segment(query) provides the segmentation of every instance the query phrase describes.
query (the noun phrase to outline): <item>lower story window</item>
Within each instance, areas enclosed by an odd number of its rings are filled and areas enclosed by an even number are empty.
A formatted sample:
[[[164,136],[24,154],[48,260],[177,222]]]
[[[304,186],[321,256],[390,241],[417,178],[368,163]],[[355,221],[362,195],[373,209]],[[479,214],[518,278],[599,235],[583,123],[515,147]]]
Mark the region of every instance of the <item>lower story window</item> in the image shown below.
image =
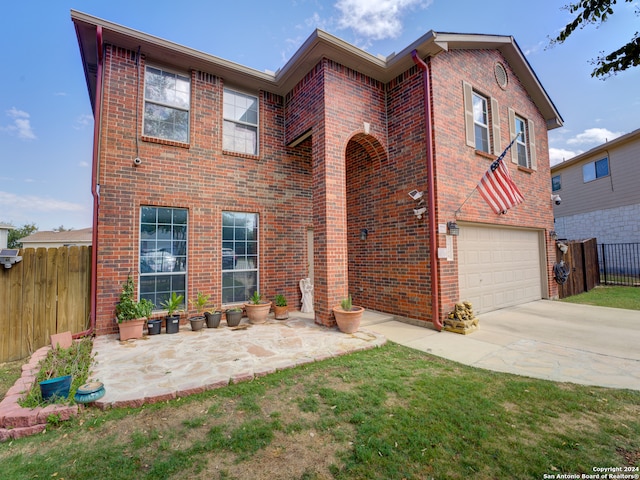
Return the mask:
[[[173,292],[186,298],[187,252],[187,238],[188,214],[187,209],[142,206],[140,220],[140,283],[140,298],[146,298],[153,303],[156,310],[162,309],[162,304],[170,297]]]
[[[223,212],[222,227],[222,303],[226,304],[246,302],[258,288],[258,214],[239,212]]]

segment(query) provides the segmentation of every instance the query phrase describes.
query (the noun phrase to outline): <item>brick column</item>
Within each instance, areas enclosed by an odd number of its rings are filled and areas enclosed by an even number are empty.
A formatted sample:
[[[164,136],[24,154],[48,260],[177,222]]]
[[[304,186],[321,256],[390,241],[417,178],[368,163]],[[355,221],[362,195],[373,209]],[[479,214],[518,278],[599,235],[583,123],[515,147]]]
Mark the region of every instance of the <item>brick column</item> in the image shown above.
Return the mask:
[[[314,297],[315,321],[320,324],[331,326],[336,324],[332,312],[332,307],[338,304],[348,293],[348,263],[345,174],[345,162],[343,153],[339,147],[343,142],[329,135],[322,126],[314,130],[312,139],[313,187],[314,247],[314,262],[315,274]]]

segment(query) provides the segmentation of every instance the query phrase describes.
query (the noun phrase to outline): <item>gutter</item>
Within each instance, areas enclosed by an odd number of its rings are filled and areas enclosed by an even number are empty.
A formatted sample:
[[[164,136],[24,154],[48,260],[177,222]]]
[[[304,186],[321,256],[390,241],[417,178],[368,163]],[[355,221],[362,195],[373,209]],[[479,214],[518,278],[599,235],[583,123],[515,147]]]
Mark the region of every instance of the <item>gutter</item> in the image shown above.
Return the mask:
[[[424,101],[425,113],[425,142],[427,162],[428,188],[428,221],[429,237],[430,259],[432,322],[437,330],[441,331],[443,327],[440,317],[439,298],[438,260],[437,255],[437,237],[435,211],[434,162],[433,156],[432,135],[431,98],[429,76],[430,74],[428,65],[420,58],[415,48],[411,53],[414,62],[423,72]]]
[[[92,242],[91,275],[90,304],[90,324],[89,329],[75,334],[71,337],[78,338],[95,334],[97,302],[97,252],[99,197],[97,180],[98,174],[99,147],[102,89],[103,61],[103,49],[102,28],[99,24],[96,28],[97,50],[98,57],[96,81],[96,92],[94,110],[94,137],[92,159],[92,170],[91,191],[93,199]]]

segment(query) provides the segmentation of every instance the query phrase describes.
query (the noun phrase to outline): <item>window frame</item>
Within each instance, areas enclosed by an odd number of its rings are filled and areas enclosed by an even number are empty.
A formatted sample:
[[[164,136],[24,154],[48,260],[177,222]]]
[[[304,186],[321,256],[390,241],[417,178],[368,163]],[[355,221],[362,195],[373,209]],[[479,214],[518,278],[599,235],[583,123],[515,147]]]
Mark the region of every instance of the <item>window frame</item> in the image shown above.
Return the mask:
[[[518,165],[527,168],[531,168],[529,149],[529,145],[527,127],[527,120],[524,118],[516,114],[515,117],[515,133],[517,136],[514,145],[518,160]]]
[[[501,152],[501,136],[499,106],[497,99],[483,93],[464,80],[463,83],[464,126],[465,130],[466,144],[470,147],[474,148],[476,152],[497,155]],[[487,125],[482,127],[486,128],[487,140],[487,150],[478,149],[477,145],[475,132],[476,126],[473,104],[474,96],[483,99],[486,107],[486,111]]]
[[[474,91],[472,93],[472,103],[474,115],[474,128],[475,146],[476,150],[482,151],[486,153],[490,153],[491,147],[490,143],[489,124],[489,110],[488,106],[489,100],[485,97]],[[480,100],[482,107],[482,115],[486,123],[482,123],[477,114],[476,107],[476,100]],[[478,137],[479,129],[482,133],[480,140]],[[486,140],[486,148],[478,148],[483,146]]]
[[[139,209],[140,216],[139,221],[138,271],[139,299],[146,298],[154,304],[154,312],[163,310],[162,304],[174,292],[184,296],[183,304],[187,305],[189,254],[188,244],[189,238],[189,212],[187,208],[146,205],[141,205]],[[144,271],[143,257],[149,256],[156,267],[146,265],[151,271]],[[149,221],[149,213],[146,209],[155,209],[155,221]],[[158,255],[144,255],[149,252],[161,253],[160,271],[158,268]],[[154,288],[151,290],[145,287],[153,277]],[[169,284],[169,288],[158,290],[158,284]],[[178,212],[185,217],[183,222],[175,217]],[[150,232],[155,229],[154,237],[150,238],[144,231]],[[170,222],[166,221],[166,212],[170,210],[171,218]],[[170,226],[170,236],[166,237],[166,226]],[[165,226],[164,235],[160,231],[160,225]],[[167,268],[163,268],[165,260],[169,263]],[[183,238],[175,237],[182,231]],[[164,219],[160,217],[162,211]],[[155,245],[153,249],[147,248]],[[153,257],[157,258],[153,262]],[[152,224],[154,228],[150,228]]]
[[[523,141],[518,138],[511,149],[511,156],[512,162],[522,169],[536,171],[537,169],[537,158],[535,138],[535,124],[533,120],[523,115],[516,114],[516,112],[510,108],[508,109],[509,121],[509,125],[510,141],[516,137],[517,132],[516,119],[520,120],[524,123],[525,141],[524,146],[526,147],[527,161],[527,165],[522,165],[519,161],[519,151],[518,144]]]
[[[260,99],[258,95],[228,87],[223,87],[223,118],[222,139],[223,151],[230,153],[242,155],[259,156],[260,150]],[[228,108],[232,107],[231,103],[227,101],[228,95],[235,96],[234,100],[239,97],[254,99],[256,107],[255,112],[255,123],[230,116]],[[255,133],[255,144],[253,150],[243,149],[231,148],[227,143],[227,138],[231,137],[237,140],[244,140],[246,148],[247,139],[240,139],[234,135],[237,127],[242,127]],[[228,124],[233,124],[234,132],[229,132],[228,128]],[[237,107],[234,101],[233,108]],[[247,108],[247,113],[251,110]]]
[[[583,175],[583,183],[588,183],[597,180],[601,178],[605,178],[610,176],[610,168],[609,157],[605,156],[597,160],[584,164],[582,169]],[[597,164],[602,162],[606,162],[606,174],[598,175],[598,168]],[[588,179],[585,173],[587,168],[593,166],[593,176],[589,175]]]
[[[155,65],[145,65],[145,71],[143,89],[143,106],[142,117],[143,121],[142,130],[144,137],[185,144],[190,143],[191,127],[192,89],[192,81],[190,73],[179,72],[168,68]],[[157,70],[163,74],[173,75],[175,79],[179,78],[188,82],[188,104],[186,107],[176,102],[165,100],[149,98],[147,90],[148,82],[151,77],[150,69]],[[148,104],[163,109],[169,109],[183,113],[186,118],[186,138],[175,136],[164,136],[156,134],[158,132],[147,132],[147,128],[153,119],[148,116],[147,109]]]
[[[554,175],[551,180],[552,182],[552,192],[560,191],[562,188],[562,181],[561,176],[559,173],[558,175]],[[556,182],[558,186],[556,187]],[[555,181],[557,178],[557,182]]]
[[[260,215],[256,212],[226,210],[222,212],[221,253],[221,291],[222,305],[232,305],[245,303],[253,295],[254,291],[260,291]],[[225,268],[225,249],[232,249],[233,268]],[[251,274],[255,280],[252,285],[249,281],[243,288],[237,286],[236,278],[241,284],[243,279],[247,280]],[[242,228],[241,225],[243,217],[250,222],[253,228]],[[252,259],[256,264],[247,268]],[[230,218],[234,218],[232,222],[228,222]],[[243,295],[238,292],[244,290]]]

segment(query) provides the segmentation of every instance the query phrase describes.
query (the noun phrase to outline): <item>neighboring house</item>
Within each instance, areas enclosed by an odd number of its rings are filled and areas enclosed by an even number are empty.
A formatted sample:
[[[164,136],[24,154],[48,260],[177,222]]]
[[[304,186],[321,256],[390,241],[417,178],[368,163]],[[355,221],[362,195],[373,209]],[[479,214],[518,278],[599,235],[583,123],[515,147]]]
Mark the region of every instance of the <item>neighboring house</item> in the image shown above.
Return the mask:
[[[561,118],[512,36],[429,32],[399,53],[383,59],[317,29],[287,63],[275,73],[263,72],[72,10],[95,123],[92,189],[95,200],[95,318],[97,334],[115,333],[114,307],[127,274],[134,274],[140,295],[159,305],[173,290],[191,299],[200,291],[211,295],[212,303],[227,306],[244,302],[256,289],[269,300],[281,292],[294,308],[300,305],[299,279],[313,279],[316,323],[335,325],[331,308],[351,292],[355,304],[417,323],[432,322],[438,327],[457,301],[470,300],[479,312],[558,295],[552,279],[555,247],[548,233],[553,230],[547,130],[563,125]],[[504,160],[526,200],[503,215],[496,215],[473,188],[518,130],[524,134]],[[457,221],[460,236],[448,235],[447,223]],[[415,190],[424,194],[416,201],[408,193]]]
[[[18,240],[22,243],[23,248],[56,248],[64,246],[90,246],[92,243],[92,228],[83,228],[85,229],[62,231],[39,231]]]
[[[640,128],[632,132],[617,138],[552,167],[551,172],[553,194],[561,195],[561,205],[554,205],[555,225],[559,237],[574,240],[596,237],[598,244],[640,243]]]

